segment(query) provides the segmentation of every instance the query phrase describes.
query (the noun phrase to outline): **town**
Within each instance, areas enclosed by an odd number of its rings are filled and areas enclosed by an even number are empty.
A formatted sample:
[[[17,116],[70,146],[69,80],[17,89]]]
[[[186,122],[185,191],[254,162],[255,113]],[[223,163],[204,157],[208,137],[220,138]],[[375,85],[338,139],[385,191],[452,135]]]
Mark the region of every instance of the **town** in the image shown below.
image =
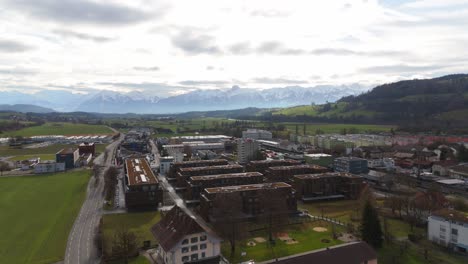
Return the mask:
[[[245,129],[239,137],[216,134],[197,134],[189,136],[158,136],[151,127],[136,127],[122,133],[115,130],[106,135],[76,136],[37,136],[6,141],[10,148],[28,147],[63,146],[49,161],[31,155],[27,160],[3,159],[2,173],[6,176],[63,173],[92,168],[91,192],[86,197],[82,208],[89,208],[85,222],[77,217],[66,246],[65,263],[78,263],[100,258],[106,262],[132,259],[139,254],[150,263],[343,263],[343,259],[355,259],[356,263],[396,263],[395,259],[412,254],[431,263],[439,262],[449,254],[455,259],[465,259],[468,243],[468,217],[466,217],[468,193],[467,137],[458,136],[433,136],[401,134],[386,132],[346,134],[342,133],[309,135],[290,133],[288,138],[274,138],[272,132],[256,128]],[[131,220],[143,214],[152,220],[157,214],[157,220],[141,226]],[[89,238],[94,242],[86,245],[89,255],[75,251]],[[85,229],[84,237],[74,238],[73,233]],[[369,222],[377,221],[379,227],[372,226]],[[125,221],[119,224],[119,217],[126,217]]]

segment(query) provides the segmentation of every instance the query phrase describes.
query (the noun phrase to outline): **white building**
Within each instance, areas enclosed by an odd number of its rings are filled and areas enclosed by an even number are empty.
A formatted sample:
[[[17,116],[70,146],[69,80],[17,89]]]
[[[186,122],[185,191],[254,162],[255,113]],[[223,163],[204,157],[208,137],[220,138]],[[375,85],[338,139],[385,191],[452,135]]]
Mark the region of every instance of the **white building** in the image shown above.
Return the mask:
[[[254,129],[248,129],[247,131],[243,131],[242,134],[242,138],[247,139],[247,138],[256,139],[262,139],[267,140],[272,139],[272,133],[268,131],[264,130]]]
[[[204,224],[188,215],[185,211],[177,206],[174,206],[158,223],[151,228],[151,232],[159,243],[155,256],[158,263],[173,264],[180,264],[192,261],[215,258],[220,256],[220,245],[221,239]]]
[[[36,163],[34,167],[34,173],[38,174],[45,173],[53,173],[63,171],[65,171],[65,163],[47,162],[39,162],[41,163]]]
[[[247,139],[238,139],[237,142],[237,149],[238,161],[239,163],[244,164],[252,160],[253,160],[259,149],[259,143],[255,140],[249,138]]]
[[[166,175],[170,168],[171,164],[175,163],[174,162],[174,157],[170,156],[165,156],[167,157],[160,157],[160,174],[162,175]]]
[[[432,215],[428,217],[428,239],[434,242],[443,246],[451,248],[457,251],[466,252],[468,251],[468,216],[460,212],[453,210],[443,209],[432,213]]]

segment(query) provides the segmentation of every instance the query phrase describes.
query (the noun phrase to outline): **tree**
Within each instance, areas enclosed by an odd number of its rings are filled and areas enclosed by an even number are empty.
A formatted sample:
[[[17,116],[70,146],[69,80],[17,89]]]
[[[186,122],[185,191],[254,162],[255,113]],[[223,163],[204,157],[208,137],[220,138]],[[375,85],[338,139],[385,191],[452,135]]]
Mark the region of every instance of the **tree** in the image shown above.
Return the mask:
[[[363,240],[371,245],[375,248],[381,248],[383,241],[382,236],[382,232],[380,222],[377,211],[373,206],[371,202],[367,201],[364,208],[362,215],[361,232],[361,236]]]
[[[236,192],[232,193],[219,193],[213,201],[213,208],[217,208],[212,212],[212,222],[215,229],[221,236],[229,241],[231,250],[231,256],[233,256],[235,252],[236,248],[236,242],[242,237],[243,231],[243,226],[241,222],[242,212],[242,197]]]
[[[273,241],[273,232],[280,230],[282,225],[287,224],[290,211],[288,208],[288,200],[286,200],[284,196],[277,194],[274,190],[270,189],[263,189],[259,191],[258,200],[259,204],[263,209],[259,216],[260,222],[264,223],[268,234],[270,242]]]
[[[116,257],[123,258],[126,264],[129,258],[136,255],[138,249],[137,242],[137,238],[135,234],[124,227],[124,228],[120,229],[115,233],[112,248],[112,255]]]
[[[463,145],[465,144],[461,144],[461,145],[458,149],[458,153],[457,157],[458,161],[463,162],[467,162],[468,160],[468,149]]]
[[[6,171],[12,170],[11,169],[10,165],[6,162],[2,161],[0,161],[0,176],[3,176],[3,172]]]

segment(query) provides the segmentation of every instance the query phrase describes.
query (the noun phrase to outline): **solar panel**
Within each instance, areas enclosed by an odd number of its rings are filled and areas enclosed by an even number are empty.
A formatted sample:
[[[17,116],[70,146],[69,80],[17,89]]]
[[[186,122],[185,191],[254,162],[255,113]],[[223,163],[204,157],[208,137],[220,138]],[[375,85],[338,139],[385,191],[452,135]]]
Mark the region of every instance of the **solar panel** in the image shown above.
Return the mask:
[[[143,182],[147,182],[147,180],[144,174],[141,174],[140,177],[142,181]]]

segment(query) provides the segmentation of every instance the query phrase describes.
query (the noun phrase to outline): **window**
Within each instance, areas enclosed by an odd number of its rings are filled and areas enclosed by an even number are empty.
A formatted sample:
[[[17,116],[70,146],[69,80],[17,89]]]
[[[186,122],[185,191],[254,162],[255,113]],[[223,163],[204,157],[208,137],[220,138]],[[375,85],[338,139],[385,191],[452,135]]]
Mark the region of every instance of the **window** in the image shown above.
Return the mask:
[[[207,240],[207,236],[206,235],[202,235],[201,237],[200,235],[200,241],[206,241]]]
[[[198,260],[198,254],[192,254],[191,257],[192,262],[194,260]]]
[[[189,247],[184,247],[181,249],[182,253],[187,253],[189,251]]]
[[[192,246],[191,247],[191,251],[197,251],[198,250],[198,246],[196,245]]]
[[[201,254],[201,258],[205,258],[206,255],[205,252],[202,252]]]
[[[188,239],[184,239],[182,242],[183,246],[184,245],[189,243],[189,240]]]
[[[183,256],[182,258],[182,262],[188,262],[189,261],[189,257],[187,256]]]
[[[452,232],[451,230],[452,235],[458,235],[458,231],[459,230],[452,228]]]
[[[191,243],[197,243],[198,241],[198,237],[192,237],[191,239]]]
[[[205,244],[200,244],[200,250],[208,248],[207,247],[207,245]]]

